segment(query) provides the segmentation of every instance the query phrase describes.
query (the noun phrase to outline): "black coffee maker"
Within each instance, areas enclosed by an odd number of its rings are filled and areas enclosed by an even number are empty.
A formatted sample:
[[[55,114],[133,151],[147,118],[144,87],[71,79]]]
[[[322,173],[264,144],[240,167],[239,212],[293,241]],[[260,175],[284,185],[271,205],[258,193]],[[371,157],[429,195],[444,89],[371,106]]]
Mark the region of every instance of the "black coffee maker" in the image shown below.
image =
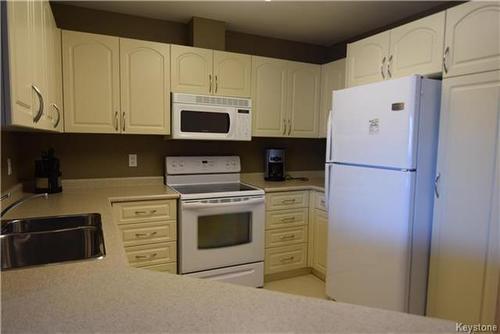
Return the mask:
[[[35,160],[35,193],[57,193],[62,191],[61,178],[61,174],[59,160],[55,157],[53,149],[49,149],[47,152],[42,152],[42,158],[39,160]]]
[[[268,181],[285,181],[285,153],[284,149],[267,149],[265,159],[265,173],[264,178]]]

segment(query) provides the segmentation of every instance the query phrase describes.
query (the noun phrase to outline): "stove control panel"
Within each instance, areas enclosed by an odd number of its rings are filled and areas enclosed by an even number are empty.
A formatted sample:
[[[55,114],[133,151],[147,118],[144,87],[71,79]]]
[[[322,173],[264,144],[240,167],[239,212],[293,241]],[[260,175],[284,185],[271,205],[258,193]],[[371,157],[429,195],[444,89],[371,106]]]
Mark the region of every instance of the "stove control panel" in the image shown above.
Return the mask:
[[[179,156],[177,157],[166,157],[165,161],[166,165],[166,175],[192,174],[204,174],[227,173],[239,173],[241,169],[240,160],[239,156]]]

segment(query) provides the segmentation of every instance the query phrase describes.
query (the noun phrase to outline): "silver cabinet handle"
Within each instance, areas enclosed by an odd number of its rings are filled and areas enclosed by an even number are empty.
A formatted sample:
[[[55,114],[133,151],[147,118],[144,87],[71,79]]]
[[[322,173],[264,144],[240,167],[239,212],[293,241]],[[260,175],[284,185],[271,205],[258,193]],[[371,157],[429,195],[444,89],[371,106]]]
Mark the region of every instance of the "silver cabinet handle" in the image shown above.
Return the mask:
[[[135,258],[139,260],[146,260],[155,258],[158,254],[157,253],[153,253],[149,255],[136,255]]]
[[[445,49],[443,56],[443,68],[446,75],[448,72],[447,60],[449,52],[449,47],[448,45]]]
[[[434,190],[436,198],[438,198],[440,197],[439,188],[440,173],[437,173],[437,174],[434,181]]]
[[[288,199],[282,200],[282,202],[280,203],[285,204],[295,203],[296,199],[292,198],[293,199]]]
[[[144,233],[137,233],[134,235],[138,238],[146,238],[154,236],[158,233],[155,231],[156,232]]]
[[[286,218],[281,218],[280,221],[284,223],[290,222],[294,222],[295,221],[295,217],[284,217]]]
[[[295,239],[295,234],[288,234],[290,235],[286,235],[280,236],[280,240],[288,240]]]
[[[209,93],[211,93],[212,89],[212,76],[213,75],[209,74]]]
[[[215,75],[215,93],[217,93],[218,89],[218,77],[219,76]]]
[[[291,134],[292,127],[291,125],[291,121],[292,120],[288,119],[288,136],[292,135]]]
[[[115,130],[118,131],[119,129],[118,130],[119,123],[118,116],[118,112],[115,112],[115,120],[114,118],[115,122],[114,120],[115,126]]]
[[[149,214],[151,215],[157,212],[158,211],[154,209],[152,210],[145,211],[141,210],[135,211],[135,215],[144,215]]]
[[[36,85],[33,84],[32,87],[33,91],[34,90],[38,97],[39,101],[39,109],[37,113],[34,117],[33,122],[36,123],[40,120],[43,114],[44,106],[43,97],[39,89]]]
[[[388,61],[387,69],[387,73],[390,79],[391,78],[392,78],[391,68],[392,66],[393,55],[390,55]]]
[[[54,124],[53,127],[56,128],[57,128],[57,127],[59,123],[61,118],[60,111],[59,107],[55,104],[52,104],[52,105],[56,111],[57,113],[57,119]]]
[[[283,119],[283,124],[284,128],[283,131],[283,135],[286,135],[287,129],[287,123],[286,119]]]
[[[284,257],[280,259],[281,264],[282,263],[289,262],[293,261],[295,257],[293,256],[287,256],[289,257]]]
[[[382,63],[380,69],[381,74],[383,79],[385,79],[385,75],[384,71],[386,59],[385,55],[382,60]]]
[[[125,112],[123,112],[122,115],[122,132],[126,131],[125,130]]]

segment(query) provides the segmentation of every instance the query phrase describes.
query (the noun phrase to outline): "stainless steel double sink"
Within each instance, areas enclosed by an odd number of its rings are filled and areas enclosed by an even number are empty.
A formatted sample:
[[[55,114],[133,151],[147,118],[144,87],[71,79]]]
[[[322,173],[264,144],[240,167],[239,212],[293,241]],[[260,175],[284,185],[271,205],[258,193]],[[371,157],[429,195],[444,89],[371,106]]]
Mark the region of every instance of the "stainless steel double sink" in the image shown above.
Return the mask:
[[[85,214],[19,219],[1,220],[0,246],[1,250],[1,269],[4,270],[39,265],[71,261],[101,258],[105,256],[105,248],[100,213]]]

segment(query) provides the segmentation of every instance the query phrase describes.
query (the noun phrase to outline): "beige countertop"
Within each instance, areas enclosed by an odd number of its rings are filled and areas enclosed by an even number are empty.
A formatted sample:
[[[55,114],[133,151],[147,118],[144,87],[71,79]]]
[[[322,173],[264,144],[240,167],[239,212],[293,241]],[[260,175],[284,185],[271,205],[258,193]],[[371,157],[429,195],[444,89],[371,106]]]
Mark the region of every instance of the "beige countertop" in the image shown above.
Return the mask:
[[[291,173],[293,177],[306,177],[308,180],[296,180],[298,179],[282,181],[265,181],[262,173],[249,173],[241,175],[241,181],[253,185],[262,189],[266,192],[294,191],[305,190],[311,190],[324,191],[324,171],[305,171],[303,172],[293,172]]]
[[[86,186],[66,188],[63,193],[50,195],[48,199],[36,199],[10,212],[9,217],[21,217],[96,212],[101,213],[107,254],[104,259],[21,269],[2,272],[2,332],[8,333],[19,332],[244,332],[443,332],[455,332],[455,323],[405,314],[269,291],[133,268],[128,266],[122,244],[119,231],[112,220],[110,200],[176,198],[177,194],[163,185],[136,185],[130,186]]]

